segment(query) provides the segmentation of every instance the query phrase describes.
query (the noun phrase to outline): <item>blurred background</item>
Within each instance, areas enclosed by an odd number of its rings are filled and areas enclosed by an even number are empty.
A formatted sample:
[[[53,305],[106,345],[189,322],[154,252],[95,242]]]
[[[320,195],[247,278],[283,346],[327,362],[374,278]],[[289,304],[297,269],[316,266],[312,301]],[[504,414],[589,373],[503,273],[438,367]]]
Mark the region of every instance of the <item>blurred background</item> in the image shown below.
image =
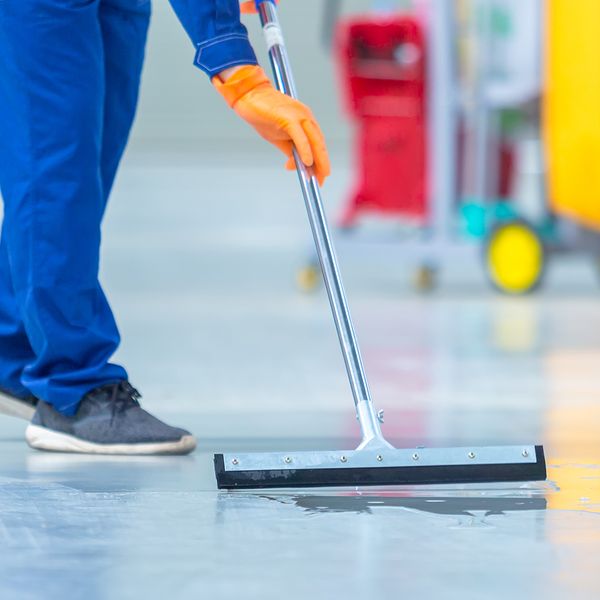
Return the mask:
[[[335,209],[339,224],[348,228],[371,218],[370,229],[392,226],[399,237],[429,236],[430,246],[441,242],[441,248],[430,250],[419,244],[407,244],[403,255],[411,257],[413,284],[426,289],[435,285],[449,248],[463,260],[473,261],[473,246],[492,242],[485,271],[495,286],[511,294],[527,292],[539,286],[546,271],[546,250],[600,252],[594,232],[599,219],[593,198],[582,198],[577,181],[589,175],[589,134],[584,118],[586,101],[592,107],[598,92],[586,58],[579,56],[573,69],[572,55],[586,45],[586,55],[593,57],[593,30],[588,32],[589,41],[574,38],[569,28],[559,27],[563,3],[546,0],[444,0],[438,10],[430,0],[331,0],[288,3],[280,13],[302,99],[312,107],[326,134],[335,165],[328,201]],[[190,43],[167,2],[155,4],[139,111],[129,156],[162,153],[162,161],[176,154],[179,161],[200,154],[206,159],[224,151],[231,166],[237,161],[258,166],[274,165],[282,160],[231,113],[190,60]],[[300,287],[310,288],[317,285],[318,273],[309,255],[297,273]],[[245,18],[262,65],[269,66],[257,18]],[[564,15],[568,23],[589,22],[591,8],[581,7]]]

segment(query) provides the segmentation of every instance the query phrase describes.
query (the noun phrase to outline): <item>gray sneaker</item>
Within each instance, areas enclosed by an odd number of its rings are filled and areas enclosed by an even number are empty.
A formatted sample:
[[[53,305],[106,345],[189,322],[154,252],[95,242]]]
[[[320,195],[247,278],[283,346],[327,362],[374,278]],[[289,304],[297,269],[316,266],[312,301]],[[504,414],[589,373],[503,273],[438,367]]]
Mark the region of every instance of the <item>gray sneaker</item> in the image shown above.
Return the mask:
[[[10,416],[17,417],[29,421],[32,419],[36,408],[37,400],[34,396],[18,396],[0,387],[0,413]]]
[[[32,448],[49,451],[94,454],[135,455],[188,454],[196,448],[196,438],[187,431],[167,425],[143,410],[139,404],[140,394],[126,380],[118,383],[100,387],[88,393],[83,399],[76,414],[72,417],[63,416],[49,404],[39,400],[34,416],[26,431],[26,440]]]

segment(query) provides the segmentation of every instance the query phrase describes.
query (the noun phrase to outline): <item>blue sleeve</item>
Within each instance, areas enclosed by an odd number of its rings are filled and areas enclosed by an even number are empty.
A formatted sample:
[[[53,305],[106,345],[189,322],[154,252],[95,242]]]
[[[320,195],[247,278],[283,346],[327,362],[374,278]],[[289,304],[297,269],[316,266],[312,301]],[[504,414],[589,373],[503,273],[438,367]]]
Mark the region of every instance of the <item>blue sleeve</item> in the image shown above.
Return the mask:
[[[169,0],[183,26],[197,49],[194,64],[199,68],[212,77],[227,68],[239,65],[252,64],[257,64],[256,56],[249,40],[247,31],[240,21],[240,11],[239,0]]]

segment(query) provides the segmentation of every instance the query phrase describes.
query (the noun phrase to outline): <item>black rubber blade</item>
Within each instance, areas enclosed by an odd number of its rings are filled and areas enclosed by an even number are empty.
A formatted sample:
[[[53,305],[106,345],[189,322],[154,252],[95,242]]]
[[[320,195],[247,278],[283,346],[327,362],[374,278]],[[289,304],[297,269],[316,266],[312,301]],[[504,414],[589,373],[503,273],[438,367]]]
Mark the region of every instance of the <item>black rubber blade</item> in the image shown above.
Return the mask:
[[[229,471],[225,469],[223,454],[217,454],[214,458],[218,489],[248,489],[376,486],[484,483],[507,482],[544,481],[547,476],[543,446],[536,446],[536,462],[515,464],[517,463],[477,465],[419,466],[401,467],[391,467],[308,469]]]

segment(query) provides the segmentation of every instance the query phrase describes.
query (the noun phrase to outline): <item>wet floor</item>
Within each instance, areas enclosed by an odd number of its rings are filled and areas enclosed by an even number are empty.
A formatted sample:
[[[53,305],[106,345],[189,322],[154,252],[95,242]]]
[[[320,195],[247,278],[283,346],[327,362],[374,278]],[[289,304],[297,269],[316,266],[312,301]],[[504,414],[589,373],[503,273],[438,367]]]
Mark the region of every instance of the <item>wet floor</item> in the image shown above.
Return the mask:
[[[158,597],[265,598],[348,597],[391,598],[402,592],[428,598],[593,598],[597,597],[600,533],[599,476],[588,468],[564,468],[569,488],[563,491],[553,481],[541,484],[432,487],[426,488],[305,492],[216,493],[208,466],[211,456],[202,452],[188,459],[157,458],[128,460],[47,456],[25,452],[17,442],[4,443],[3,455],[22,455],[4,468],[0,479],[1,541],[0,590],[5,598],[121,598]]]
[[[294,289],[294,272],[308,251],[305,220],[291,176],[247,168],[239,179],[221,177],[219,185],[207,183],[205,170],[184,161],[176,167],[132,159],[122,176],[107,223],[104,279],[117,311],[124,341],[118,359],[127,364],[132,380],[144,393],[146,406],[164,418],[192,429],[201,438],[198,452],[187,458],[108,458],[42,454],[27,449],[22,439],[24,424],[8,418],[0,420],[0,598],[32,599],[213,598],[597,598],[600,593],[600,285],[585,260],[556,261],[543,294],[519,300],[500,298],[488,290],[476,266],[446,264],[441,290],[423,298],[409,289],[412,264],[403,257],[400,244],[374,266],[367,247],[344,249],[342,262],[377,406],[386,410],[385,432],[398,447],[545,443],[550,477],[544,483],[436,486],[420,488],[217,493],[211,464],[214,451],[350,449],[358,442],[353,409],[323,293],[304,297]],[[345,180],[342,173],[327,193],[335,200],[343,195]]]

